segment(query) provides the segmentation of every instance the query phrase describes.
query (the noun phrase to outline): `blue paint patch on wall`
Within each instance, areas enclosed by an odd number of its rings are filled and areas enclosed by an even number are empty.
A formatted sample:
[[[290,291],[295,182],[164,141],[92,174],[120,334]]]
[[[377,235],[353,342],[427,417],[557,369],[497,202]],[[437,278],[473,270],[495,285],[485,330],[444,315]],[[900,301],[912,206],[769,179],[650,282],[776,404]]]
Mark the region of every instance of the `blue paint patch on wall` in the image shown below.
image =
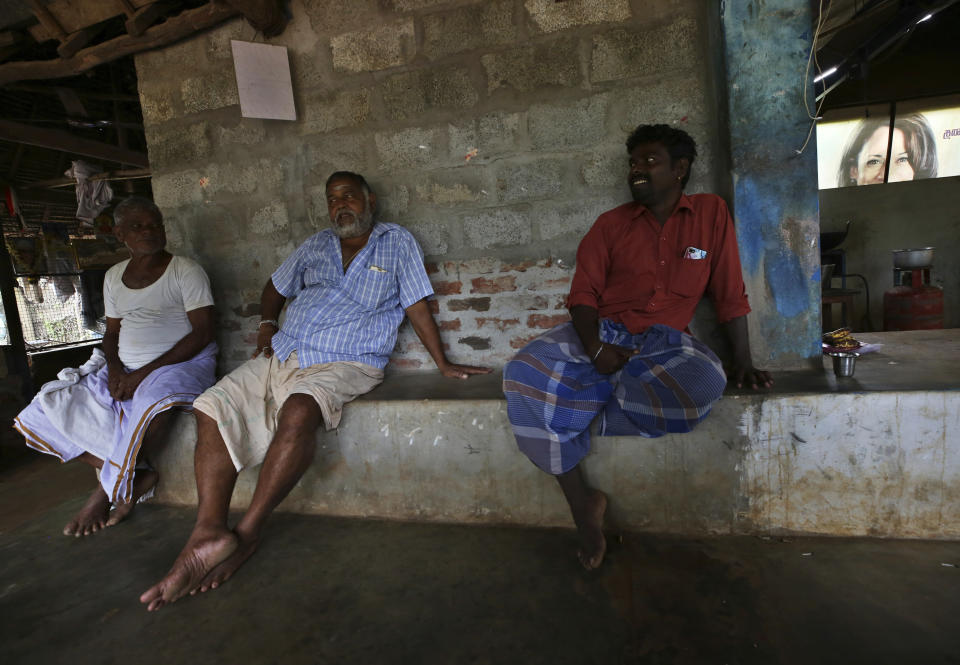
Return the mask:
[[[741,177],[736,184],[736,219],[742,264],[749,274],[756,275],[762,264],[765,280],[773,297],[776,310],[781,316],[792,317],[808,310],[811,306],[808,282],[800,255],[806,248],[786,246],[780,234],[780,226],[789,215],[784,208],[809,209],[809,194],[781,184],[783,179]]]
[[[735,218],[742,265],[748,274],[753,275],[757,273],[766,249],[775,248],[778,244],[776,237],[768,237],[771,233],[771,228],[775,230],[783,218],[781,201],[764,186],[760,186],[754,179],[747,177],[740,177],[735,185]]]
[[[780,247],[766,253],[764,267],[764,277],[773,296],[777,312],[786,317],[792,317],[807,311],[809,307],[809,287],[798,256],[787,248]]]

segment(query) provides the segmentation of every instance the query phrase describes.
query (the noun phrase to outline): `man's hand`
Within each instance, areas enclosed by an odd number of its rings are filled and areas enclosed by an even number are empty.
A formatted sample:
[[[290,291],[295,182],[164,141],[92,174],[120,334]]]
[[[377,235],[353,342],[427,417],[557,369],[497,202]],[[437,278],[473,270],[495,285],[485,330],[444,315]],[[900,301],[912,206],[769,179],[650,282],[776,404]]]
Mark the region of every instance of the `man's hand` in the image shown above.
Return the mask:
[[[126,372],[122,364],[118,363],[108,364],[108,390],[112,398],[119,400],[122,393],[121,383],[126,377]]]
[[[262,352],[267,359],[273,356],[273,350],[271,344],[272,337],[278,330],[277,326],[271,323],[264,323],[259,326],[257,338],[256,348],[251,357],[255,358]]]
[[[448,361],[444,352],[438,329],[425,297],[406,308],[406,312],[417,335],[444,376],[452,378],[466,379],[472,374],[485,374],[490,372],[491,368],[456,364]]]
[[[733,365],[728,380],[738,388],[742,388],[744,384],[748,385],[754,390],[761,388],[770,388],[773,384],[773,380],[769,372],[755,368],[750,364],[745,363],[743,364],[738,363]]]
[[[603,342],[598,353],[595,349],[593,355],[591,355],[592,361],[598,371],[602,374],[611,374],[619,370],[629,361],[631,357],[637,354],[638,350],[628,348]]]
[[[757,369],[753,366],[750,348],[746,315],[742,315],[731,320],[723,325],[731,344],[733,351],[733,362],[728,373],[728,383],[732,383],[738,388],[742,388],[745,383],[755,390],[760,387],[769,388],[774,384],[769,372]]]
[[[444,366],[439,368],[445,377],[452,378],[466,379],[471,375],[487,374],[491,372],[491,368],[450,363],[446,363]]]
[[[108,370],[108,386],[111,397],[118,401],[127,401],[132,399],[136,390],[142,382],[151,372],[143,368],[127,373],[121,368],[110,367]]]

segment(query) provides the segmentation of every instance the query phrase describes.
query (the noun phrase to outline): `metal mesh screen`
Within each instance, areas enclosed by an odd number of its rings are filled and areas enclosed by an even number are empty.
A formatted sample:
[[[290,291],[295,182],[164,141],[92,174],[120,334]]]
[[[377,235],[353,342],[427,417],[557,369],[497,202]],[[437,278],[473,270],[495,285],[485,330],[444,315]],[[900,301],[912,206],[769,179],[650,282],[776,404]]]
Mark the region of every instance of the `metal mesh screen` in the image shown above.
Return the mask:
[[[2,301],[0,301],[0,345],[6,346],[11,344],[6,320],[6,316]]]
[[[98,319],[79,275],[54,275],[52,276],[30,277],[22,276],[17,278],[16,297],[27,351],[101,339],[103,325]]]

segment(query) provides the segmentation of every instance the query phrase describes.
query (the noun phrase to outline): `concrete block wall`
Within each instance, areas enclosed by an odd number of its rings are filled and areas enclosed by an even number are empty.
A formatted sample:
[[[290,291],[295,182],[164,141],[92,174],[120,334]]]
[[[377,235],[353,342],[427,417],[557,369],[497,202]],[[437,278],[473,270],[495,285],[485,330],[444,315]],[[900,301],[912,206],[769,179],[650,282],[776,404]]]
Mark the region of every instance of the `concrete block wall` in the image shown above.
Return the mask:
[[[349,169],[365,173],[381,199],[382,218],[408,227],[421,243],[437,289],[436,311],[451,359],[497,365],[511,356],[521,342],[566,316],[563,305],[577,244],[599,213],[627,200],[625,137],[640,122],[665,122],[685,127],[699,143],[700,151],[688,191],[723,191],[720,112],[713,76],[722,51],[708,46],[719,19],[707,4],[692,0],[360,0],[345,5],[324,0],[292,0],[292,21],[282,35],[268,42],[288,47],[298,116],[295,122],[241,119],[229,40],[255,40],[254,30],[240,19],[165,49],[136,56],[156,201],[166,213],[170,249],[196,257],[211,275],[218,304],[222,372],[233,368],[250,355],[261,288],[273,269],[304,239],[327,224],[323,184],[332,170]],[[407,328],[400,335],[393,368],[432,368],[432,364]]]

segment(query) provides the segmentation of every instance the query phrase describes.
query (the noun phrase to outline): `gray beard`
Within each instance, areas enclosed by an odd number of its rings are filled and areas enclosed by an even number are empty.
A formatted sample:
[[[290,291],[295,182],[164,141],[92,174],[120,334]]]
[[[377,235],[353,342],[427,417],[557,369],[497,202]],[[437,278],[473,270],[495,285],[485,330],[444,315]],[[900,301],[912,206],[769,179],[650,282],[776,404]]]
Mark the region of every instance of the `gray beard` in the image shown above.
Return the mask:
[[[340,213],[344,216],[348,215],[352,218],[352,222],[347,225],[342,225],[335,221],[332,222],[332,227],[334,231],[339,238],[346,239],[358,237],[363,235],[371,229],[373,225],[373,215],[369,210],[365,210],[363,214],[358,216],[351,211]]]

